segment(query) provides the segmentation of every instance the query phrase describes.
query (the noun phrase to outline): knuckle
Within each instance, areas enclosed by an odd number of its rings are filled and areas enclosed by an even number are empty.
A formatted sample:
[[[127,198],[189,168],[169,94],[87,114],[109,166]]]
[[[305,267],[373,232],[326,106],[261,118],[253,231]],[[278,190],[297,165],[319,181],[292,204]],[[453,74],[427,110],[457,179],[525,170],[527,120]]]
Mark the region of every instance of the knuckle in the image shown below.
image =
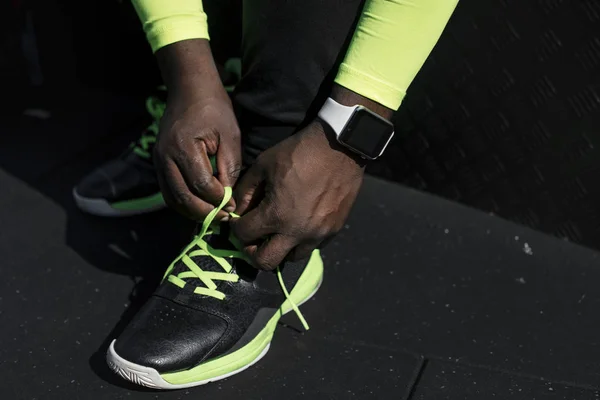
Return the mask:
[[[205,174],[201,175],[199,175],[195,177],[195,179],[193,183],[193,188],[197,191],[201,192],[203,191],[210,185],[211,181],[211,177]]]
[[[194,143],[197,149],[204,153],[208,152],[212,154],[216,153],[219,146],[220,141],[220,137],[217,131],[213,129],[203,129],[193,135]]]
[[[217,146],[217,140],[211,136],[205,133],[201,133],[195,137],[195,145],[198,150],[203,153],[207,152],[208,150]],[[186,148],[188,147],[187,145]]]
[[[191,201],[191,196],[187,193],[183,191],[175,191],[173,194],[173,200],[175,204],[173,205],[178,206],[184,206],[188,205]]]

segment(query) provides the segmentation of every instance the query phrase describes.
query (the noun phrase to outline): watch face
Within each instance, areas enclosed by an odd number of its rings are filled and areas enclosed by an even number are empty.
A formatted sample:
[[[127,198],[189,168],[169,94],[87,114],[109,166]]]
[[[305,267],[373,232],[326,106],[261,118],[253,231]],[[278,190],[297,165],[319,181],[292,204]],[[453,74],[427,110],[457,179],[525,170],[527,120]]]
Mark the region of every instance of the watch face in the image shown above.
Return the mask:
[[[364,108],[358,108],[353,114],[340,135],[338,141],[370,159],[375,159],[381,154],[393,134],[394,128],[391,123],[379,116]]]

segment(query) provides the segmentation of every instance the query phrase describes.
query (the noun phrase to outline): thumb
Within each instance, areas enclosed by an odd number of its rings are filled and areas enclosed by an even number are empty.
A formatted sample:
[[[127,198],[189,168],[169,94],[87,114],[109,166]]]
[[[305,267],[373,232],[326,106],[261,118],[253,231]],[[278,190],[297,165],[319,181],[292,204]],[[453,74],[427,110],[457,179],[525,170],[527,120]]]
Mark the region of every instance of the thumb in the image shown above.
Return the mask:
[[[236,214],[243,215],[259,203],[263,194],[264,172],[263,168],[258,164],[254,164],[249,168],[247,169],[241,178],[234,192],[234,196],[236,203]]]
[[[240,146],[230,145],[229,144],[225,146],[221,145],[214,160],[210,160],[213,165],[213,171],[216,171],[217,180],[225,187],[231,187],[233,188],[237,181],[241,170],[241,151],[239,147]],[[228,211],[234,211],[236,207],[236,204],[233,197],[225,208]]]

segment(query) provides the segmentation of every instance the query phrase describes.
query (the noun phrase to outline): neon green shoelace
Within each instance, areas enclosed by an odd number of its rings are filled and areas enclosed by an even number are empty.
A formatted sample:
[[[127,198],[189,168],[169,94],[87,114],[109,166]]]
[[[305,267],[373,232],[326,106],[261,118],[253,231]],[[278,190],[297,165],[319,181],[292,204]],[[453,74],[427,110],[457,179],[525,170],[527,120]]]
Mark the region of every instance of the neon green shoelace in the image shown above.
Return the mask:
[[[150,148],[156,142],[159,129],[159,122],[165,110],[166,104],[158,98],[153,96],[151,96],[146,99],[146,108],[149,114],[153,117],[154,121],[148,126],[136,143],[132,144],[134,152],[139,156],[147,159],[151,157]]]
[[[224,198],[219,206],[212,211],[205,219],[199,232],[192,241],[170,265],[163,278],[181,288],[186,285],[186,279],[200,279],[206,287],[195,287],[194,293],[223,300],[227,296],[218,290],[215,281],[238,282],[239,276],[233,270],[232,266],[228,260],[238,258],[250,263],[242,251],[234,250],[214,249],[205,241],[204,236],[218,234],[218,225],[211,227],[212,222],[217,214],[229,201],[232,195],[231,187],[226,187]],[[297,306],[291,298],[282,278],[281,269],[277,267],[276,272],[279,283],[286,298],[306,330],[310,329],[308,324]],[[193,261],[193,257],[207,256],[212,258],[223,268],[223,272],[205,271]],[[176,275],[170,274],[178,261],[182,262],[189,269]],[[234,237],[230,237],[230,241],[238,249],[242,247]],[[234,218],[239,216],[231,213]]]

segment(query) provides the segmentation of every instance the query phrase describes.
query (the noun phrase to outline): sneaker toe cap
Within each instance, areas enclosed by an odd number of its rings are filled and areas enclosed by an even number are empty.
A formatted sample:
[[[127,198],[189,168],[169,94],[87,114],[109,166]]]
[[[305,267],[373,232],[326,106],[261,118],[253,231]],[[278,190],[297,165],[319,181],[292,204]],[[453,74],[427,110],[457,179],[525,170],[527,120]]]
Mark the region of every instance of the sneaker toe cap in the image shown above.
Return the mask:
[[[228,326],[226,321],[220,317],[204,312],[189,308],[162,297],[152,296],[115,342],[115,350],[118,355],[131,362],[156,369],[160,373],[176,371],[188,369],[202,362],[227,331]]]
[[[94,170],[82,179],[75,189],[78,195],[86,198],[111,200],[119,196],[118,183],[119,176],[123,174],[124,166],[121,162],[114,160]]]
[[[96,169],[83,178],[80,183],[76,186],[75,191],[79,196],[92,199],[104,199],[108,201],[112,201],[127,200],[128,197],[142,197],[145,195],[154,194],[158,190],[158,186],[155,175],[153,170],[144,171],[120,159],[116,159],[108,162]]]

